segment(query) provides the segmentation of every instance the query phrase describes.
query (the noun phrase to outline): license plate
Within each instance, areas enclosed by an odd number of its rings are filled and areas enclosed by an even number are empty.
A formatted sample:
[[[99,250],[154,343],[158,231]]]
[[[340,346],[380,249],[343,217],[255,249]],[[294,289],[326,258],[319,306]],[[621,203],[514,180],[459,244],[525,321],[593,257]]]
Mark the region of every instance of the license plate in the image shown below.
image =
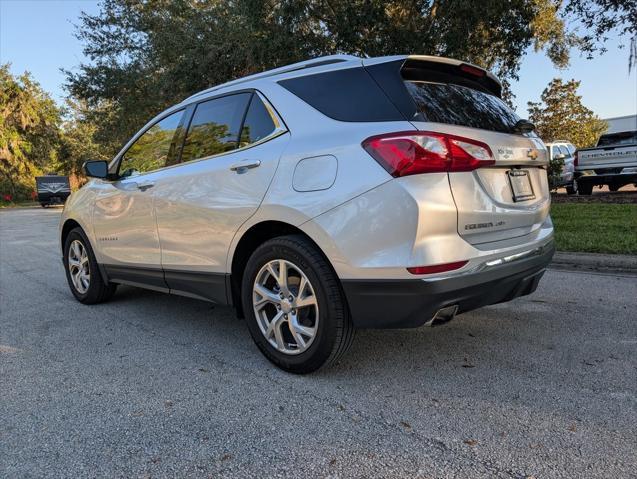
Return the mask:
[[[535,194],[534,194],[528,171],[524,170],[508,170],[508,176],[512,191],[513,200],[516,202],[530,200],[535,198]]]

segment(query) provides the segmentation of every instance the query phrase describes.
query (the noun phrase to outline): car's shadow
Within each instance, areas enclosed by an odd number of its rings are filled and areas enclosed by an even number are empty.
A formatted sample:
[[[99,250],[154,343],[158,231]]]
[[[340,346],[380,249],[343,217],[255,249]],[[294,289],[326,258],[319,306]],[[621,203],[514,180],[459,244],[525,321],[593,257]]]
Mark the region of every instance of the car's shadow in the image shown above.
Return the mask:
[[[436,327],[396,330],[358,330],[352,347],[339,363],[315,373],[311,376],[332,380],[346,378],[350,381],[357,377],[373,377],[377,380],[400,381],[401,377],[419,375],[426,381],[435,381],[443,376],[462,377],[464,381],[480,381],[490,383],[510,374],[525,375],[537,366],[550,368],[550,363],[542,364],[538,360],[538,353],[551,353],[554,349],[552,340],[547,342],[542,339],[542,331],[552,315],[551,306],[543,302],[530,299],[519,299],[510,303],[485,308],[458,316],[449,323]],[[250,339],[244,320],[237,319],[232,308],[218,306],[202,301],[123,286],[108,305],[124,312],[138,324],[169,337],[173,335],[175,342],[182,344],[197,344],[199,349],[208,347],[217,358],[235,364],[239,367],[256,368],[278,375],[282,373],[263,358]]]

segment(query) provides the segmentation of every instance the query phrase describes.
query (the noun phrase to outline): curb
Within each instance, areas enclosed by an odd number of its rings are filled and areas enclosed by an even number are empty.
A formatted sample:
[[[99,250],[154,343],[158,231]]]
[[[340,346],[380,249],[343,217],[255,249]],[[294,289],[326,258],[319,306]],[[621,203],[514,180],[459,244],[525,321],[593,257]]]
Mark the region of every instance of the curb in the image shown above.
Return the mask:
[[[588,272],[593,271],[607,273],[632,274],[637,275],[637,255],[602,254],[592,253],[556,252],[549,266],[550,269]]]

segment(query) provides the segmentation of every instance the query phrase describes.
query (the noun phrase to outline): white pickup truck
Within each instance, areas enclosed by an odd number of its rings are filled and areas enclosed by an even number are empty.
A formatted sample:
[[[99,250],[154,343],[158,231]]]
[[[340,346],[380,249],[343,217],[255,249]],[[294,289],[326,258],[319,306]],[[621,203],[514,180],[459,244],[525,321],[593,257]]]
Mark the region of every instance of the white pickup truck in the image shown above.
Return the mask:
[[[575,169],[578,194],[591,195],[594,185],[607,185],[611,191],[616,191],[623,186],[630,184],[637,184],[637,130],[602,135],[599,139],[596,147],[577,150],[575,156]]]

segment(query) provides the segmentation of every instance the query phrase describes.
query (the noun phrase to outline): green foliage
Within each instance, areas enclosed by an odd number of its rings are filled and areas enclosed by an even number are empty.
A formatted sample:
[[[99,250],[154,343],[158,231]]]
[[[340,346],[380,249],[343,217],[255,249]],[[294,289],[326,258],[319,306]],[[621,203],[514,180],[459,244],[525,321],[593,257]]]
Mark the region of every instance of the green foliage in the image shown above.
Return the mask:
[[[552,191],[558,188],[561,177],[561,173],[565,163],[563,159],[550,158],[547,173],[550,188]]]
[[[108,155],[104,148],[97,142],[95,137],[97,129],[96,123],[91,119],[95,112],[91,112],[87,107],[86,102],[68,99],[65,110],[66,118],[62,126],[60,146],[57,160],[55,164],[55,169],[69,175],[79,176],[83,174],[81,169],[84,162],[94,160],[110,160],[113,155]]]
[[[606,51],[600,39],[605,40],[610,32],[618,32],[621,37],[626,37],[630,38],[629,69],[637,63],[637,2],[633,0],[567,0],[564,7],[564,14],[577,20],[586,30],[586,34],[579,38],[579,49],[589,54],[589,59],[595,51]]]
[[[576,93],[581,82],[573,80],[565,82],[561,79],[557,78],[552,80],[542,93],[540,102],[528,102],[529,114],[530,121],[534,123],[539,136],[546,142],[562,139],[569,141],[579,148],[583,148],[595,145],[600,135],[606,131],[607,124],[581,103],[581,96]]]
[[[15,199],[26,199],[35,188],[34,177],[56,160],[59,141],[59,128],[62,114],[55,103],[27,73],[15,78],[9,71],[9,64],[0,65],[0,193],[10,195]]]

